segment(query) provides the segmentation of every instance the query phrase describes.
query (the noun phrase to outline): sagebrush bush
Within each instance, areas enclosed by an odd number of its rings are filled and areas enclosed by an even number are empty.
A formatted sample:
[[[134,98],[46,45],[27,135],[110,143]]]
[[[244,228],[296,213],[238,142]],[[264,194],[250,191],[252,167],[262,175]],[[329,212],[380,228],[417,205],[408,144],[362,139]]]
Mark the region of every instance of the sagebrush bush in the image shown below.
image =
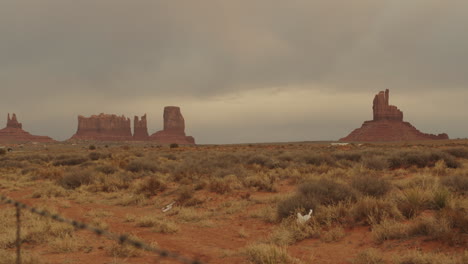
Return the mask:
[[[468,148],[460,147],[455,147],[457,148],[452,148],[446,149],[443,151],[455,157],[460,158],[468,159]]]
[[[335,204],[341,201],[348,200],[352,201],[356,200],[356,192],[348,185],[325,178],[323,178],[316,180],[311,180],[300,185],[298,189],[299,194],[305,197],[312,197],[318,201],[319,203],[324,205]]]
[[[353,177],[351,181],[351,185],[357,190],[363,194],[378,197],[380,197],[384,195],[391,189],[392,185],[389,181],[381,177],[375,175],[371,175],[367,174],[368,175],[362,175]]]
[[[385,262],[381,253],[375,249],[371,248],[365,250],[360,252],[352,261],[353,264],[385,264]]]
[[[307,197],[301,194],[297,194],[280,202],[279,202],[277,206],[277,213],[278,219],[282,219],[286,218],[295,213],[300,211],[304,212],[310,209],[315,209],[319,203],[315,198],[311,197]]]
[[[95,169],[96,171],[101,172],[105,174],[112,174],[115,173],[119,169],[114,166],[106,164],[102,164],[104,165],[97,166]]]
[[[441,183],[448,188],[460,194],[464,195],[468,195],[468,174],[464,173],[460,173],[452,175],[443,177],[441,180]]]
[[[324,164],[328,165],[332,165],[335,164],[335,160],[329,155],[324,153],[318,154],[320,153],[306,153],[301,156],[302,161],[306,163],[307,164],[315,165],[318,166]]]
[[[403,191],[402,195],[397,199],[397,205],[399,209],[405,217],[410,218],[418,215],[422,210],[430,208],[430,197],[431,193],[420,188],[410,188],[412,189],[407,189]]]
[[[390,200],[371,197],[366,196],[359,199],[352,207],[351,212],[355,221],[359,223],[359,222],[363,222],[370,225],[377,224],[381,222],[385,219],[400,219],[403,217],[401,213],[394,202]]]
[[[378,224],[372,224],[372,234],[373,238],[377,243],[381,243],[386,240],[408,238],[408,226],[400,222],[396,221],[392,219],[385,219]]]
[[[410,167],[415,166],[419,168],[428,167],[433,167],[438,160],[443,160],[448,168],[457,168],[461,167],[461,162],[457,161],[455,157],[447,153],[439,151],[434,151],[426,150],[424,151],[399,151],[393,154],[389,159],[389,164],[391,169],[406,168]]]
[[[332,157],[337,160],[346,160],[355,162],[359,162],[360,161],[362,157],[362,153],[358,152],[337,152],[332,154]]]
[[[0,148],[0,155],[4,155],[8,152],[7,151],[5,148]]]
[[[65,173],[62,178],[58,180],[58,184],[63,187],[67,189],[74,189],[81,186],[81,185],[90,184],[93,180],[93,175],[91,171],[87,170],[76,169],[74,170],[70,170],[66,172]]]
[[[300,185],[296,194],[278,203],[277,210],[278,218],[281,219],[285,218],[298,211],[306,212],[310,209],[314,209],[319,205],[333,205],[343,201],[356,201],[356,193],[352,188],[347,185],[323,178],[316,180],[312,180]]]
[[[140,172],[145,171],[154,172],[158,171],[158,167],[156,163],[148,160],[138,159],[137,159],[129,162],[125,169],[132,172]]]
[[[297,262],[288,254],[286,249],[274,245],[264,244],[258,244],[249,246],[245,249],[245,253],[250,262],[256,264],[292,264]]]
[[[163,191],[167,188],[167,185],[164,180],[163,180],[159,177],[156,175],[151,175],[153,176],[146,177],[138,186],[136,190],[137,193],[143,194],[149,197],[149,196],[153,196]]]
[[[362,161],[363,166],[369,169],[376,170],[384,170],[389,168],[389,163],[388,159],[384,156],[367,156],[363,158]]]
[[[71,166],[78,165],[84,163],[89,160],[85,157],[72,155],[64,155],[56,157],[56,159],[53,163],[54,166]]]

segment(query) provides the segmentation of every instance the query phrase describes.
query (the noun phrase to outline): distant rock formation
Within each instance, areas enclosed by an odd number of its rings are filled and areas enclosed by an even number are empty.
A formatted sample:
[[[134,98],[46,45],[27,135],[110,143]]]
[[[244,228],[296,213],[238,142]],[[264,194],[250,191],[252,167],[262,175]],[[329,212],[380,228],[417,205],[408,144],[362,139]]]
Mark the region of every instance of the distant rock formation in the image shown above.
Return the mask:
[[[163,119],[164,117],[164,129],[155,133],[150,136],[150,139],[162,144],[169,144],[173,143],[182,144],[195,144],[195,141],[193,137],[185,135],[185,122],[179,107],[175,106],[166,106],[164,109]]]
[[[139,116],[134,116],[134,132],[133,139],[136,140],[140,141],[144,141],[149,139],[149,136],[147,127],[147,123],[146,114],[140,118],[142,119],[140,121],[138,117]]]
[[[52,138],[45,136],[40,136],[32,135],[22,129],[22,124],[17,121],[16,113],[15,115],[14,112],[11,119],[8,113],[7,120],[7,126],[3,129],[0,130],[0,143],[8,143],[29,142],[55,142]]]
[[[131,132],[130,119],[123,116],[111,115],[102,113],[98,115],[93,115],[89,117],[78,116],[78,128],[76,134],[71,137],[71,140],[115,141],[129,141],[133,139],[132,133]]]
[[[339,140],[342,141],[401,141],[424,140],[435,140],[448,139],[448,135],[444,133],[444,134],[435,135],[423,133],[418,130],[408,122],[403,122],[403,112],[399,110],[396,106],[389,105],[389,91],[388,88],[385,92],[381,91],[375,97],[373,103],[373,120],[364,122],[361,128],[356,129],[347,136]]]
[[[403,121],[403,113],[396,106],[390,105],[389,104],[389,91],[387,88],[385,92],[382,91],[377,94],[374,98],[373,105],[373,120],[375,121],[384,120]]]

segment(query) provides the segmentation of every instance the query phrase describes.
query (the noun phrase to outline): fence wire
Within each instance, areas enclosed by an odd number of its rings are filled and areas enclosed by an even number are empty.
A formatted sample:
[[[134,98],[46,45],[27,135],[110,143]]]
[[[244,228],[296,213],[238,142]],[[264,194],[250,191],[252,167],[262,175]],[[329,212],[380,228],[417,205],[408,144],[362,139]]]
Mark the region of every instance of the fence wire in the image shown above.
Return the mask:
[[[199,260],[187,258],[177,253],[167,250],[159,248],[156,248],[145,243],[131,238],[125,234],[118,235],[96,227],[74,220],[65,218],[58,214],[53,214],[47,211],[36,208],[14,200],[0,194],[0,202],[13,205],[16,207],[17,235],[16,241],[17,255],[16,263],[21,264],[21,244],[20,233],[21,227],[20,210],[23,209],[27,210],[32,213],[63,223],[69,224],[76,228],[76,230],[87,230],[92,232],[99,236],[104,236],[121,244],[127,244],[136,248],[155,253],[158,256],[164,258],[170,258],[185,264],[205,264]]]

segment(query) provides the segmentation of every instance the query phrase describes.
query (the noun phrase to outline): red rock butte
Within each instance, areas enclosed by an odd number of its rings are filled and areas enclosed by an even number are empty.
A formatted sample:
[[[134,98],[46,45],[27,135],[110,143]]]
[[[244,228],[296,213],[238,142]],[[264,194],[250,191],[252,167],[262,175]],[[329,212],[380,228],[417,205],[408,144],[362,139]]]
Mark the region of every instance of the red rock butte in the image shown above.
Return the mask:
[[[134,116],[134,132],[133,139],[139,141],[144,141],[149,139],[149,136],[147,127],[147,123],[146,114],[145,115],[141,117],[141,121],[138,117],[139,116]]]
[[[161,144],[169,144],[173,143],[182,144],[195,144],[194,138],[190,136],[186,136],[185,131],[185,121],[182,115],[179,107],[175,106],[166,106],[164,109],[163,119],[164,118],[164,129],[155,133],[150,136],[150,140],[153,140]]]
[[[55,142],[52,138],[45,136],[40,136],[32,135],[22,129],[22,124],[17,121],[16,114],[13,113],[11,119],[8,113],[7,120],[7,125],[5,128],[0,130],[0,143],[9,143],[30,142]]]
[[[133,140],[130,124],[130,119],[123,116],[111,115],[102,113],[98,115],[93,115],[89,117],[78,116],[78,128],[76,133],[69,139],[74,140],[81,140],[104,141],[128,141]]]
[[[365,142],[374,141],[400,141],[423,140],[439,140],[448,139],[448,135],[444,133],[437,135],[423,133],[418,130],[408,122],[403,122],[403,112],[399,110],[396,106],[389,105],[389,91],[388,88],[385,92],[381,91],[375,97],[373,101],[373,121],[365,121],[361,127],[353,131],[346,137],[340,139],[340,141],[367,141]]]

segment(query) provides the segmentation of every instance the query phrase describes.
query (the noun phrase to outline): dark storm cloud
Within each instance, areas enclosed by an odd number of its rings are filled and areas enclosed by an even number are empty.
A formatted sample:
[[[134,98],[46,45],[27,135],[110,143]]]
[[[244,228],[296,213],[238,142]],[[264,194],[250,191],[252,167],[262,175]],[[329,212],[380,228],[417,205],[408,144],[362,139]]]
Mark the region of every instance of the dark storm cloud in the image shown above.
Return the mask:
[[[151,0],[79,0],[5,0],[0,3],[0,81],[2,112],[20,106],[22,112],[37,109],[53,113],[55,109],[62,109],[60,116],[99,111],[104,108],[113,111],[124,102],[132,101],[134,106],[151,98],[177,98],[189,101],[227,96],[257,89],[287,89],[292,86],[334,94],[338,103],[347,100],[339,94],[345,91],[372,95],[379,90],[390,88],[396,94],[405,95],[444,90],[453,93],[463,93],[468,83],[468,34],[465,28],[468,23],[468,2],[455,0],[381,0],[314,0],[257,0],[253,1],[181,0],[175,1]],[[21,98],[20,103],[9,98]],[[446,110],[451,105],[442,105]]]

